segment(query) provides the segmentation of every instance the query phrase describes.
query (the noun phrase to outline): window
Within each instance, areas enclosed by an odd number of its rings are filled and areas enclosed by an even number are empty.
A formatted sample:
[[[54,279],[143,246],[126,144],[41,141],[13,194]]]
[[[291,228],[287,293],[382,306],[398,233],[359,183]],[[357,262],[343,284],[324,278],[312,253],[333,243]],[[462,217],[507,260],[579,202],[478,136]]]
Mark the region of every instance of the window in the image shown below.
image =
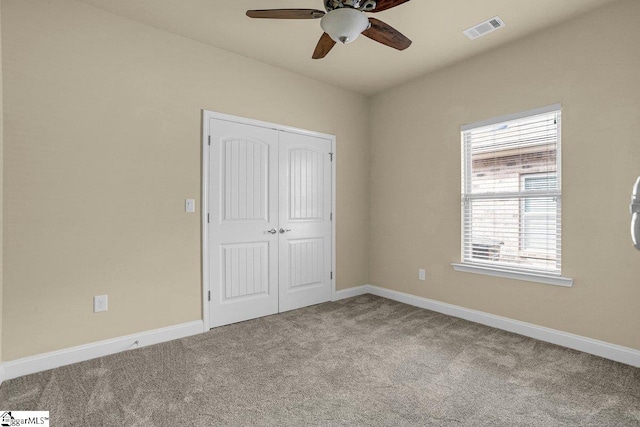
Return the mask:
[[[561,115],[560,106],[556,105],[463,127],[462,132],[463,165],[462,170],[462,264],[455,267],[476,267],[484,272],[490,271],[508,273],[507,277],[523,278],[557,277],[559,284],[570,285],[571,279],[561,278],[561,216],[560,133]],[[465,271],[472,271],[464,268],[455,268]],[[552,281],[539,280],[548,283],[556,283]]]

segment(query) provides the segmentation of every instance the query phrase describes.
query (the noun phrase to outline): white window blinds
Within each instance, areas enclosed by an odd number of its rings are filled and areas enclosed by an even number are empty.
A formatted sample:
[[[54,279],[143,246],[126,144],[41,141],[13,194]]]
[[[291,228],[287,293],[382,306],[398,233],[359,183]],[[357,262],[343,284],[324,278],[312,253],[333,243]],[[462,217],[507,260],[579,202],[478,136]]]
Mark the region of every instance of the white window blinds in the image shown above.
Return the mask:
[[[519,115],[502,121],[498,120],[464,127],[462,133],[463,157],[462,201],[463,205],[462,257],[464,263],[531,273],[561,275],[561,240],[560,111],[559,106],[554,106]]]

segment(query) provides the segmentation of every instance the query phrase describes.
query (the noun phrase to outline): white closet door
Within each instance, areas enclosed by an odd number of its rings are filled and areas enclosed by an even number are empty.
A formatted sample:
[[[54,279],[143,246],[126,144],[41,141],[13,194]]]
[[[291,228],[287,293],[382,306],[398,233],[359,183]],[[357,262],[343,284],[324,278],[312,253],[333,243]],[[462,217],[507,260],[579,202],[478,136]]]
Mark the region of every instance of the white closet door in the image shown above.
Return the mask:
[[[211,327],[219,326],[277,313],[278,305],[278,207],[278,131],[254,126],[214,119],[210,119],[210,133],[211,137],[209,187],[210,218],[209,231],[211,300],[209,307]]]
[[[280,132],[280,189],[279,230],[280,234],[279,253],[279,278],[280,312],[328,301],[331,299],[331,192],[331,141],[316,137]]]

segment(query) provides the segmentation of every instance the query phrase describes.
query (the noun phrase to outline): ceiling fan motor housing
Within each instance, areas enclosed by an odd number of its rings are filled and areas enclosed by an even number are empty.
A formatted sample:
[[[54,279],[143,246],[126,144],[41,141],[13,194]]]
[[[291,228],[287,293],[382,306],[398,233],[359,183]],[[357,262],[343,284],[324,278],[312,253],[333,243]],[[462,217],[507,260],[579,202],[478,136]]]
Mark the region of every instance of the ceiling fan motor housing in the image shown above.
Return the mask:
[[[350,8],[359,10],[364,11],[371,11],[375,9],[377,5],[376,0],[325,0],[325,8],[328,12],[334,10],[341,8]]]

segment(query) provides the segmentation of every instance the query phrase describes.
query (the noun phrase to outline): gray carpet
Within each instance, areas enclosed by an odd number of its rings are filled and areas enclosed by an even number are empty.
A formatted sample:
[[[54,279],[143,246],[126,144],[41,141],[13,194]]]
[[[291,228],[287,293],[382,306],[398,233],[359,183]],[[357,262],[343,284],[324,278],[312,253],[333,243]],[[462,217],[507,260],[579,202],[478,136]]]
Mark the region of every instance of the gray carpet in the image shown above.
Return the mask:
[[[0,410],[51,410],[52,426],[366,426],[625,426],[640,425],[640,369],[377,297],[367,295],[219,328],[201,335],[131,351],[8,381],[0,389]]]

